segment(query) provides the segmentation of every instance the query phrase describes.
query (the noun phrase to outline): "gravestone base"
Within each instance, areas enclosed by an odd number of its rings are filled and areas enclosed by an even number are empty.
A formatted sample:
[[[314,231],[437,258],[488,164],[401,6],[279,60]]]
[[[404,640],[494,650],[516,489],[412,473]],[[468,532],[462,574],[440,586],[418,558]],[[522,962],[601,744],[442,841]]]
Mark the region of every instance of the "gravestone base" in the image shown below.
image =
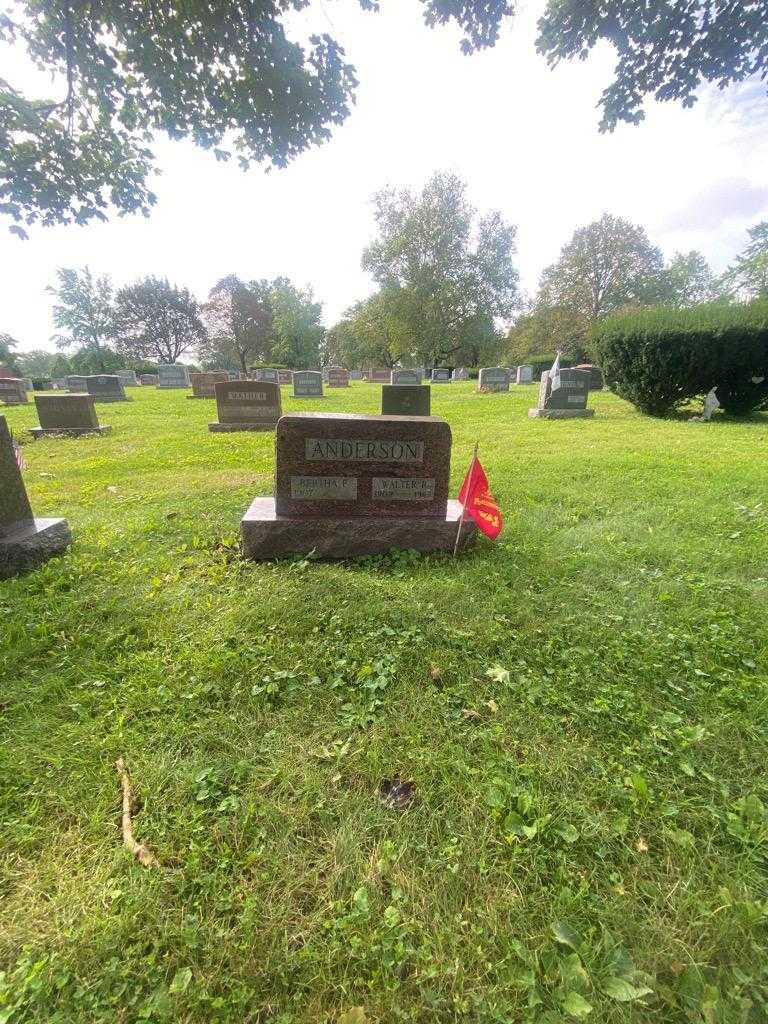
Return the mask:
[[[75,437],[95,434],[100,435],[106,435],[111,433],[112,429],[111,425],[104,425],[96,427],[65,427],[49,428],[35,427],[29,429],[29,433],[36,439],[48,436],[60,436]]]
[[[208,425],[209,432],[227,432],[250,431],[264,432],[268,431],[275,432],[275,423],[229,423],[213,422]]]
[[[0,537],[0,579],[7,579],[37,567],[55,555],[60,554],[70,545],[72,539],[70,527],[65,519],[57,518],[41,518],[43,519],[25,520],[15,525]]]
[[[245,557],[256,560],[266,560],[289,555],[314,553],[318,558],[333,559],[379,554],[395,549],[429,552],[453,551],[461,512],[460,503],[449,499],[446,515],[441,518],[414,518],[363,516],[341,518],[297,517],[277,515],[274,497],[258,497],[252,503],[241,522],[241,538]],[[459,550],[467,548],[476,539],[477,527],[471,519],[466,519],[462,527]]]
[[[103,403],[132,402],[133,398],[127,396],[123,397],[110,397],[112,396],[104,397],[94,394],[91,395],[96,403]]]
[[[215,400],[215,394],[205,395],[196,394],[195,394],[185,396],[189,400],[199,400],[204,399],[211,400]]]
[[[534,418],[562,419],[579,418],[590,418],[594,416],[596,410],[590,409],[550,409],[532,408],[528,410],[529,417]]]

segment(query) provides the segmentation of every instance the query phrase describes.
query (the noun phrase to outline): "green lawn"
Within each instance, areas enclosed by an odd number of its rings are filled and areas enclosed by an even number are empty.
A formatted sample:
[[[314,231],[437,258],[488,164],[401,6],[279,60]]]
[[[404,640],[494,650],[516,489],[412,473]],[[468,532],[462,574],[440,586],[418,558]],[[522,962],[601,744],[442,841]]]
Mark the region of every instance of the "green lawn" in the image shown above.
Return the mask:
[[[510,395],[478,396],[469,383],[433,388],[433,408],[453,429],[452,489],[455,496],[475,442],[507,521],[500,543],[482,542],[460,559],[400,555],[349,564],[243,563],[237,553],[238,520],[254,495],[272,493],[273,435],[207,433],[216,403],[186,400],[185,393],[132,389],[133,403],[97,406],[110,438],[26,441],[27,483],[36,513],[68,517],[76,538],[70,553],[25,578],[0,584],[0,837],[0,1022],[375,1022],[688,1022],[765,1021],[768,1016],[768,707],[768,417],[703,424],[645,419],[607,392],[592,396],[594,421],[529,421],[537,387],[515,387]],[[134,828],[162,862],[158,872],[139,867],[120,846],[117,757],[126,757],[141,802]],[[285,408],[378,412],[379,388],[358,383],[318,401],[284,399]],[[416,799],[406,811],[381,806],[377,786],[393,775],[416,783]],[[2,410],[17,433],[37,421],[32,406]]]

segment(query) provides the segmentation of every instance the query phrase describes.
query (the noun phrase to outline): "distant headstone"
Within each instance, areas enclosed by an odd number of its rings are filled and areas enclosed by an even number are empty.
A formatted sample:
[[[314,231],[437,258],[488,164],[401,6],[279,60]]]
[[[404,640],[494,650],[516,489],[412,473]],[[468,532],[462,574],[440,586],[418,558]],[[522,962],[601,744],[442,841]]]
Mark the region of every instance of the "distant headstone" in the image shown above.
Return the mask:
[[[327,385],[329,388],[344,387],[349,387],[349,371],[342,367],[330,366],[327,369]]]
[[[189,387],[189,375],[187,367],[179,364],[167,364],[165,365],[159,365],[157,374],[158,380],[157,387],[161,389],[180,389]]]
[[[510,381],[508,370],[504,367],[485,367],[480,369],[478,381],[478,391],[483,392],[508,392]]]
[[[278,382],[282,385],[291,385],[293,378],[293,372],[289,369],[279,369],[278,372]]]
[[[319,397],[323,397],[323,384],[321,372],[308,370],[297,370],[293,372],[293,396],[296,398]]]
[[[128,401],[124,388],[117,375],[104,375],[92,375],[85,378],[87,393],[99,402],[109,402]]]
[[[117,375],[124,387],[133,387],[138,386],[139,382],[138,383],[136,372],[131,369],[119,369],[115,371]]]
[[[394,368],[391,372],[390,384],[401,386],[408,385],[422,385],[423,381],[423,370],[415,368]]]
[[[159,376],[156,374],[140,374],[139,377],[140,384],[143,386],[158,386],[159,382]]]
[[[25,377],[21,377],[23,378],[19,378],[22,382],[26,391],[30,392],[34,390],[33,382],[31,378]]]
[[[218,417],[218,422],[208,424],[210,431],[221,432],[273,430],[281,415],[281,398],[280,387],[277,382],[259,382],[248,380],[216,383],[215,389]]]
[[[18,378],[0,377],[0,401],[7,405],[27,404],[29,400],[27,394],[27,390],[22,379]]]
[[[452,378],[450,369],[446,368],[433,368],[431,372],[431,377],[432,383],[447,383],[451,382]]]
[[[274,498],[256,498],[240,524],[244,555],[258,560],[311,551],[318,557],[339,558],[380,553],[393,548],[426,551],[453,550],[461,514],[459,503],[448,499],[451,435],[448,423],[433,417],[382,417],[348,414],[299,413],[283,416],[278,424],[276,440],[276,489]],[[467,518],[461,529],[459,548],[465,547],[476,535],[476,526]]]
[[[467,380],[469,375],[467,368],[463,367],[453,369],[452,379],[455,381],[460,381]]]
[[[66,378],[67,387],[70,393],[87,393],[86,376],[84,375],[68,375]]]
[[[589,391],[589,375],[583,371],[563,368],[553,376],[550,371],[543,371],[540,385],[538,405],[536,409],[529,409],[529,416],[555,419],[592,417],[595,411],[586,407]]]
[[[361,370],[349,370],[349,380],[363,380],[363,374]]]
[[[66,378],[54,378],[52,381],[52,388],[55,390],[67,390],[67,385]]]
[[[12,378],[17,379],[16,373],[8,367],[0,364],[0,378]]]
[[[592,364],[578,364],[575,369],[587,372],[589,375],[589,385],[591,390],[601,390],[604,386],[604,380],[602,371],[599,366]]]
[[[533,366],[526,364],[517,366],[516,384],[527,384],[533,382],[534,370]]]
[[[389,383],[391,378],[391,370],[387,368],[371,368],[367,373],[367,381],[374,383]]]
[[[34,395],[40,425],[29,430],[35,438],[52,435],[76,436],[95,433],[106,434],[111,431],[111,425],[100,426],[95,408],[95,399],[90,395],[69,394],[65,395]]]
[[[0,579],[6,579],[33,568],[65,549],[71,542],[71,532],[65,519],[35,519],[33,515],[16,458],[10,433],[5,418],[0,417]]]
[[[226,382],[230,379],[227,371],[209,371],[207,372],[190,374],[190,380],[193,392],[187,399],[215,398],[215,384],[221,382]]]
[[[382,404],[381,409],[382,415],[430,416],[431,406],[431,388],[427,385],[409,385],[383,384],[382,389]]]
[[[277,368],[265,367],[259,367],[251,369],[251,379],[258,382],[262,382],[279,383],[279,372]]]

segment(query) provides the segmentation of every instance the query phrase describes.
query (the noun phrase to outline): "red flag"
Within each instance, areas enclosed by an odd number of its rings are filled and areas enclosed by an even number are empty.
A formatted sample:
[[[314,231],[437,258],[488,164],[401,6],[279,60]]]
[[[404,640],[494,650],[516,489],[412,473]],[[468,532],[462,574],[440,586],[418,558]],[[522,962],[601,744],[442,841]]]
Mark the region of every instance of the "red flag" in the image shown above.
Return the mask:
[[[469,516],[486,535],[492,539],[496,539],[503,528],[503,520],[501,512],[489,489],[489,482],[481,464],[475,455],[460,490],[458,498],[464,509],[464,515]]]

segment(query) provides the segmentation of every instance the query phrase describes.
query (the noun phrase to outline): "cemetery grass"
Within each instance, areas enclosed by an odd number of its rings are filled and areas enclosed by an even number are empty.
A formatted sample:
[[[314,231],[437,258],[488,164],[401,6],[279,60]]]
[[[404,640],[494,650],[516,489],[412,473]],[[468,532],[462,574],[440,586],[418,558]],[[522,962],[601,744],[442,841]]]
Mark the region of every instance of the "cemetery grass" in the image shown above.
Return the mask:
[[[768,1015],[766,705],[768,690],[768,417],[703,424],[645,419],[611,394],[593,394],[594,421],[528,421],[536,387],[478,397],[471,383],[433,388],[433,410],[453,428],[452,488],[455,495],[475,441],[508,521],[502,539],[454,560],[403,553],[345,564],[245,563],[238,557],[238,520],[253,497],[272,491],[273,434],[208,434],[216,404],[177,392],[131,389],[132,403],[97,406],[114,434],[98,439],[25,441],[26,480],[37,515],[66,515],[75,533],[73,549],[35,573],[0,585],[0,797],[3,857],[0,861],[0,1022],[352,1022],[761,1021]],[[133,826],[162,866],[145,870],[120,846],[117,759],[126,757],[138,798]],[[379,388],[358,383],[318,401],[295,402],[283,391],[285,407],[376,413]],[[383,779],[413,781],[416,796],[407,810],[383,806],[376,793]],[[37,421],[32,406],[2,410],[17,434]]]

